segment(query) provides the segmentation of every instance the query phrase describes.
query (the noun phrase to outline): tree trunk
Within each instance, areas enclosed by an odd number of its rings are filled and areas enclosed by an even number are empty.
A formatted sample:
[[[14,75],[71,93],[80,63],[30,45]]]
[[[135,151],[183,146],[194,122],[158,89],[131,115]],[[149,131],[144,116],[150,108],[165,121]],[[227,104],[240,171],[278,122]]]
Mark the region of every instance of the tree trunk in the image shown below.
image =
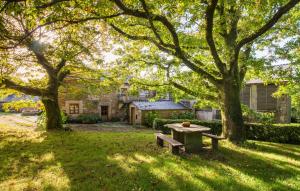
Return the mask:
[[[235,84],[233,81],[227,81],[223,83],[223,88],[220,89],[221,108],[222,124],[222,133],[224,137],[229,138],[230,141],[235,142],[237,143],[245,141],[244,121],[243,121],[241,105],[240,98],[240,86]]]
[[[42,103],[44,104],[46,115],[46,128],[47,130],[56,129],[62,129],[62,122],[60,110],[58,102],[58,97],[56,96],[46,97],[42,98]]]

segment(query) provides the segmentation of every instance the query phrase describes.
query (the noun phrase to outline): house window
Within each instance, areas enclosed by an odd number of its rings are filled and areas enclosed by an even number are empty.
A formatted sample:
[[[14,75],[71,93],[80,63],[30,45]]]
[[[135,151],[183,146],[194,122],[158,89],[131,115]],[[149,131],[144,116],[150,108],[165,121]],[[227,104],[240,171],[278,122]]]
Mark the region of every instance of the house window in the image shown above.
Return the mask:
[[[72,114],[79,114],[79,104],[69,104],[69,113]]]

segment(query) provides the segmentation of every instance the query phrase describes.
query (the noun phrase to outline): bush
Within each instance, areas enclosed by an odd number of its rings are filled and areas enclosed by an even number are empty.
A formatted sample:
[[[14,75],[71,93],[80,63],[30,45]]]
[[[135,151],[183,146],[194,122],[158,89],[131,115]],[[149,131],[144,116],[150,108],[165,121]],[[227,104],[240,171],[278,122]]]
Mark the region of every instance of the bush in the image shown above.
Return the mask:
[[[268,112],[258,112],[251,109],[247,106],[246,105],[242,105],[243,117],[245,121],[255,123],[271,124],[275,122],[275,117],[274,113]]]
[[[158,114],[156,111],[150,111],[146,113],[144,120],[144,122],[147,127],[151,127],[152,126],[155,119],[158,118],[159,115]]]
[[[272,124],[246,123],[245,125],[246,135],[247,139],[264,141],[273,142],[285,143],[298,144],[300,143],[300,124]],[[222,126],[220,121],[206,121],[192,120],[188,120],[176,119],[178,120],[170,119],[155,119],[153,123],[153,127],[154,129],[163,131],[163,133],[170,133],[170,129],[163,126],[166,124],[177,123],[181,123],[184,121],[189,121],[193,124],[202,125],[211,128],[211,131],[213,134],[220,135],[222,131]]]
[[[61,112],[62,124],[66,124],[69,119],[69,117],[63,112]]]
[[[273,142],[284,143],[299,144],[300,142],[300,124],[258,124],[252,123],[254,124],[246,124],[245,126],[246,130],[247,138],[253,140],[257,140]]]
[[[37,121],[37,128],[41,130],[45,130],[46,128],[46,112],[43,112],[38,116]]]
[[[120,122],[122,120],[118,117],[112,117],[111,120],[111,122]]]
[[[171,119],[195,119],[195,113],[190,111],[186,111],[188,112],[180,113],[174,113],[171,115]]]
[[[77,119],[80,122],[86,124],[94,124],[99,122],[100,120],[101,122],[101,119],[98,114],[82,114],[78,116]]]

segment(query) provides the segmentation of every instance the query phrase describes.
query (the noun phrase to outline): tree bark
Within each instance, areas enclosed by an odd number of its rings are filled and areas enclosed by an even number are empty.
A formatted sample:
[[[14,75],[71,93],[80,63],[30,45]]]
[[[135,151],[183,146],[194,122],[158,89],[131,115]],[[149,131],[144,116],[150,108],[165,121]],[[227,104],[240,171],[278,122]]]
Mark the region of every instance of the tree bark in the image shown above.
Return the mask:
[[[220,94],[221,106],[222,128],[222,132],[223,136],[229,139],[230,141],[238,143],[243,142],[245,139],[244,121],[243,121],[241,105],[240,96],[240,85],[232,80],[231,79],[229,80],[225,80],[220,89],[219,96]]]
[[[62,129],[62,120],[60,112],[60,110],[58,102],[58,97],[56,96],[52,96],[50,97],[42,97],[42,103],[44,104],[46,115],[46,128],[47,130],[58,129]]]

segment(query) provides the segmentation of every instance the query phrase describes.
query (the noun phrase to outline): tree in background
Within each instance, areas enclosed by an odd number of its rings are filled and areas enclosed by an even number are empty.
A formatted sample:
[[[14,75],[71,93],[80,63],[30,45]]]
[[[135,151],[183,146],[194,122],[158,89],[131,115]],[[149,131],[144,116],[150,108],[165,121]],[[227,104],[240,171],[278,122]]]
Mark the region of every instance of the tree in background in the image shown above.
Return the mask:
[[[1,63],[1,87],[11,89],[27,94],[40,97],[45,109],[47,119],[46,124],[46,129],[61,129],[62,127],[58,96],[59,89],[63,84],[64,79],[69,75],[72,70],[80,71],[81,68],[86,68],[90,65],[95,65],[99,64],[98,60],[92,52],[101,53],[101,39],[99,36],[101,26],[95,24],[93,29],[80,25],[80,22],[76,20],[64,20],[64,16],[63,12],[57,12],[56,6],[51,8],[52,4],[48,4],[37,6],[34,1],[26,1],[28,2],[11,3],[5,2],[1,9],[0,22],[0,27]]]
[[[115,5],[113,15],[120,14],[118,18],[107,19],[107,21],[116,32],[129,39],[142,42],[145,47],[149,47],[149,51],[160,51],[166,53],[178,62],[184,64],[189,70],[198,75],[200,80],[213,85],[217,91],[220,102],[224,136],[235,142],[240,142],[244,140],[245,134],[240,99],[240,92],[244,78],[248,68],[252,65],[253,47],[261,45],[275,33],[279,31],[278,27],[288,27],[285,22],[280,22],[276,25],[278,21],[288,20],[290,16],[297,13],[299,0],[281,1],[227,1],[223,0],[201,1],[147,1],[142,0],[136,1],[130,1],[112,0]],[[187,92],[193,92],[193,87],[185,86],[181,83],[181,78],[176,82],[178,88]]]

